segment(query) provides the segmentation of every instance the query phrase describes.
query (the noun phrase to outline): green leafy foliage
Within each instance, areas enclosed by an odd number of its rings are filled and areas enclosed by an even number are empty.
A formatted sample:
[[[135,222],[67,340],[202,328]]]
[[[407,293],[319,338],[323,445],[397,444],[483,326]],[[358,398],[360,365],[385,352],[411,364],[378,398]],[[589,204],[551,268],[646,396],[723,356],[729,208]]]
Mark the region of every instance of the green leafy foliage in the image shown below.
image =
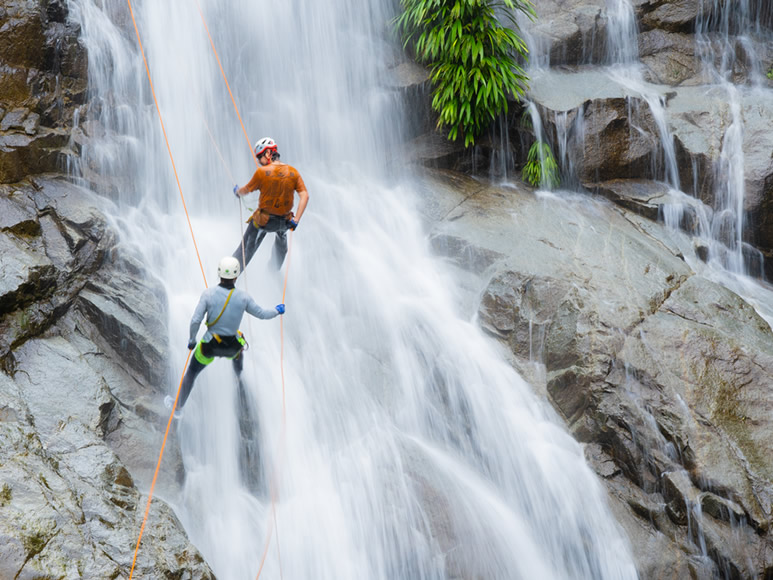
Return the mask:
[[[766,75],[769,79],[773,80],[773,66],[771,66],[768,70],[767,74]]]
[[[447,128],[450,141],[462,136],[466,147],[474,144],[475,139],[501,112],[507,112],[507,98],[511,95],[519,99],[526,91],[528,78],[518,61],[519,57],[525,60],[528,53],[525,43],[517,34],[516,10],[534,18],[534,9],[529,0],[401,0],[403,11],[395,22],[406,46],[413,47],[417,60],[431,67],[432,107],[439,114],[438,129]],[[511,23],[512,28],[502,26],[497,14],[503,15]]]
[[[558,186],[560,182],[559,168],[549,144],[542,141],[536,141],[530,148],[527,159],[527,162],[522,171],[522,179],[533,186],[551,189]]]

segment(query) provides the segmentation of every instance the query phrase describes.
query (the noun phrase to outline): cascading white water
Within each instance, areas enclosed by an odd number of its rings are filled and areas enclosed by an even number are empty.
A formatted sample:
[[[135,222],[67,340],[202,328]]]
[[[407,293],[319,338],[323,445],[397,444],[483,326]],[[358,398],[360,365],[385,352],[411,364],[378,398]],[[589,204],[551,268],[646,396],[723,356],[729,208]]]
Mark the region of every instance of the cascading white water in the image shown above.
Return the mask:
[[[635,13],[630,0],[607,0],[607,64],[627,67],[636,66],[639,62],[637,36],[638,30]]]
[[[705,76],[714,84],[707,87],[724,94],[727,100],[730,123],[724,133],[720,157],[715,169],[715,201],[711,212],[700,212],[708,218],[708,228],[698,228],[696,233],[710,249],[708,257],[722,269],[738,276],[749,273],[749,256],[752,256],[753,270],[760,271],[761,255],[743,242],[745,182],[743,140],[744,122],[741,110],[744,90],[733,83],[734,68],[739,61],[739,46],[744,50],[752,91],[762,85],[763,72],[759,63],[763,60],[757,56],[752,35],[759,37],[763,34],[759,25],[755,22],[750,1],[744,0],[733,4],[732,8],[717,0],[702,0],[696,33],[697,45]],[[646,101],[658,127],[664,158],[665,181],[677,192],[681,189],[673,138],[668,125],[666,107],[661,88],[649,85],[643,81],[636,53],[636,28],[632,21],[633,10],[630,0],[611,0],[608,4],[608,52],[610,61],[614,66],[613,78],[630,92],[641,95]],[[666,223],[677,229],[684,218],[685,211],[694,212],[695,202],[691,200],[684,204],[677,204],[665,212]]]
[[[607,63],[610,67],[609,73],[613,80],[625,88],[629,94],[637,94],[646,102],[658,129],[663,155],[662,169],[654,168],[653,174],[657,176],[662,173],[664,181],[668,182],[671,187],[678,190],[680,186],[673,137],[668,129],[665,108],[665,100],[658,89],[643,81],[638,52],[638,34],[635,13],[630,0],[607,0]],[[632,110],[628,115],[634,123],[638,112]]]
[[[747,274],[751,255],[752,266],[759,270],[760,256],[743,242],[744,219],[745,175],[743,100],[751,93],[764,90],[764,72],[760,64],[765,60],[758,55],[754,40],[770,38],[770,33],[765,33],[755,19],[755,11],[748,0],[740,0],[730,8],[715,0],[701,0],[701,10],[696,32],[697,50],[704,73],[711,81],[715,90],[722,93],[727,103],[727,114],[730,121],[723,137],[720,158],[715,170],[715,201],[711,229],[707,236],[711,241],[712,257],[725,268],[734,274]],[[734,83],[737,64],[744,63],[748,77],[749,87],[738,86]]]
[[[274,3],[201,1],[201,6],[252,141],[268,134],[277,140],[284,160],[301,170],[311,195],[310,205],[291,243],[283,344],[277,320],[243,322],[251,347],[246,356],[243,400],[228,362],[216,361],[199,378],[178,429],[187,475],[181,496],[170,498],[190,536],[220,579],[254,579],[268,541],[264,578],[396,579],[485,578],[636,578],[627,543],[608,512],[602,490],[575,443],[487,339],[457,312],[453,278],[431,254],[415,210],[410,178],[394,166],[385,171],[387,157],[400,162],[400,104],[383,80],[392,49],[386,40],[392,8],[390,2],[302,0]],[[194,3],[145,2],[134,4],[157,95],[208,282],[214,284],[217,259],[234,251],[240,236],[239,204],[230,193],[234,180],[245,184],[255,167]],[[149,266],[165,283],[169,292],[173,375],[179,376],[186,355],[187,325],[203,283],[168,157],[136,50],[90,0],[71,0],[74,14],[80,18],[89,50],[93,99],[117,106],[102,109],[101,121],[121,138],[89,154],[93,160],[119,159],[120,143],[131,144],[125,200],[140,200],[135,206],[123,205],[125,238],[142,246]],[[267,264],[270,236],[239,281],[264,307],[282,301],[282,276]],[[213,139],[225,157],[221,163]]]

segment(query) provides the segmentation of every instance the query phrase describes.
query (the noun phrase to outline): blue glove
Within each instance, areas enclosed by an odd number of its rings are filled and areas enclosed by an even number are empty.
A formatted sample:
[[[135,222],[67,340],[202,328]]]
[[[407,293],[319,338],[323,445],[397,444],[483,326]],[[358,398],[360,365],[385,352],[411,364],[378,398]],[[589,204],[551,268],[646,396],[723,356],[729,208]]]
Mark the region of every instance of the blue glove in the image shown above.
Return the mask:
[[[280,304],[276,306],[276,308],[277,312],[281,315],[285,313],[285,306],[284,304]]]
[[[192,340],[188,342],[188,349],[191,350],[195,349],[198,341]]]
[[[295,220],[291,219],[290,219],[288,220],[287,221],[287,227],[292,230],[294,231],[297,228],[298,224]]]
[[[238,193],[239,186],[237,185],[235,185],[233,189],[233,191],[234,195],[238,198],[240,197]]]

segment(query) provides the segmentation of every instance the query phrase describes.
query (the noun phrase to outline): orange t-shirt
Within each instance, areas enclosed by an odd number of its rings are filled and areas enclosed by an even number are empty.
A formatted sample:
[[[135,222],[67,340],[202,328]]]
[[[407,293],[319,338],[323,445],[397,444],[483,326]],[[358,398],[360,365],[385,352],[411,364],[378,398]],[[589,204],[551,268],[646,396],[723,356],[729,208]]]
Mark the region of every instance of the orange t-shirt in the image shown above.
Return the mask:
[[[291,212],[294,204],[294,192],[306,189],[299,172],[292,166],[285,164],[273,164],[259,167],[245,188],[249,193],[260,189],[259,204],[257,213],[262,212],[274,215],[285,215]]]

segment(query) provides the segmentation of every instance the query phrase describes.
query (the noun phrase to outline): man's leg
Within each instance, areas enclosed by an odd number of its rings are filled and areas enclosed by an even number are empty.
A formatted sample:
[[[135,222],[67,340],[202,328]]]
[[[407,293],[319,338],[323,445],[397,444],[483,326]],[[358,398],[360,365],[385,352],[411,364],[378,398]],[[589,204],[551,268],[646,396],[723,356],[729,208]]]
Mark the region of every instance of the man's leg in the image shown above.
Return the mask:
[[[241,352],[237,356],[232,359],[233,368],[237,376],[240,377],[243,370],[243,357]]]
[[[207,366],[199,362],[196,358],[192,358],[183,379],[177,406],[177,410],[182,410],[192,390],[195,381],[200,372]]]
[[[265,486],[263,480],[264,469],[261,461],[260,448],[260,433],[257,413],[247,392],[241,375],[243,367],[243,352],[232,360],[238,381],[238,398],[237,413],[241,442],[239,449],[239,465],[242,482],[249,490],[256,494],[265,494]]]
[[[286,231],[277,231],[272,253],[273,262],[277,270],[281,269],[283,263],[286,256],[288,247]]]
[[[214,357],[209,343],[199,342],[194,351],[194,355],[191,359],[189,365],[182,382],[180,394],[177,407],[178,410],[182,410],[192,390],[195,380],[202,370],[214,360]]]
[[[252,258],[262,242],[266,234],[263,229],[255,227],[252,221],[250,221],[244,234],[242,241],[232,255],[238,260],[242,271]]]

